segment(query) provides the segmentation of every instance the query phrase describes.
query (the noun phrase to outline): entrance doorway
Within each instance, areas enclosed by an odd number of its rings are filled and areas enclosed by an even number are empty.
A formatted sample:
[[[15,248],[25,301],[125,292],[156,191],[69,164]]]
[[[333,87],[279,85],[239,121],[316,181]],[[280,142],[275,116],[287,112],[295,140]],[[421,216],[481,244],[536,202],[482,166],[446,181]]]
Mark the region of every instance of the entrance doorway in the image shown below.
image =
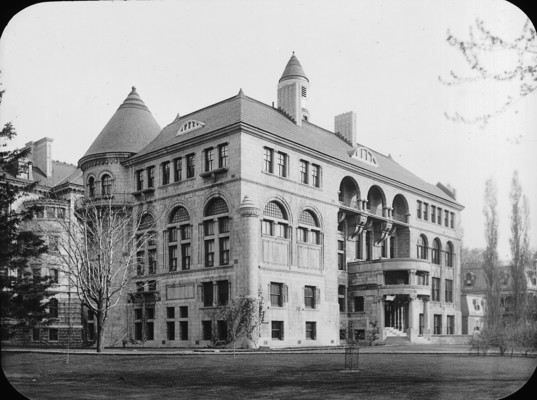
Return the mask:
[[[405,332],[408,327],[408,316],[409,302],[408,295],[397,295],[390,301],[388,296],[386,297],[385,304],[385,327],[391,327],[403,332]]]

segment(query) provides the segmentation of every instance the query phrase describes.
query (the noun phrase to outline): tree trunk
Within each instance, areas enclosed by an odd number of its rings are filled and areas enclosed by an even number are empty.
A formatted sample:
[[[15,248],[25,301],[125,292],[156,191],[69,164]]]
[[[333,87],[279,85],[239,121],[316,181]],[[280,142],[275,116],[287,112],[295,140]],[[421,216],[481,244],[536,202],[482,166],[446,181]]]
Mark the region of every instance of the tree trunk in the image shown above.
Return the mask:
[[[96,335],[97,337],[96,346],[96,350],[99,354],[100,353],[104,351],[104,334],[105,330],[104,329],[105,325],[106,317],[103,312],[98,312],[97,315],[97,331]]]

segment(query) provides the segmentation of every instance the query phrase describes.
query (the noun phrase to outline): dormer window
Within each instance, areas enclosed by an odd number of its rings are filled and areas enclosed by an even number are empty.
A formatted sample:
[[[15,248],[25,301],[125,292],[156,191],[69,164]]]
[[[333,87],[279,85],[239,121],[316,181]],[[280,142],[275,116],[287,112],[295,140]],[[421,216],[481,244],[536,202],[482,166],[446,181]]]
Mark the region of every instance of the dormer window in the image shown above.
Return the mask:
[[[177,135],[183,134],[200,128],[206,125],[202,122],[195,120],[189,120],[185,122],[184,122],[179,129]]]
[[[375,157],[372,152],[368,149],[364,147],[359,147],[352,155],[352,157],[356,159],[374,166],[378,166],[378,163]]]

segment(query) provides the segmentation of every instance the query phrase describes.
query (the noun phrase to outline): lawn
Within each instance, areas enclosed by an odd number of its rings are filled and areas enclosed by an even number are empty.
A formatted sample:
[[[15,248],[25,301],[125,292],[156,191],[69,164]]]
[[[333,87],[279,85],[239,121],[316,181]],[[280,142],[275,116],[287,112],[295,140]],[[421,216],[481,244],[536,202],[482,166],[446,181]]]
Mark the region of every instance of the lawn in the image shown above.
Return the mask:
[[[2,353],[2,368],[14,387],[30,399],[264,399],[268,398],[287,399],[428,399],[495,399],[504,397],[515,392],[525,384],[537,366],[537,358],[509,357],[488,357],[416,354],[360,354],[359,372],[344,372],[344,354],[238,354],[236,360],[228,354],[172,355],[72,355],[68,364],[65,355],[34,353]]]

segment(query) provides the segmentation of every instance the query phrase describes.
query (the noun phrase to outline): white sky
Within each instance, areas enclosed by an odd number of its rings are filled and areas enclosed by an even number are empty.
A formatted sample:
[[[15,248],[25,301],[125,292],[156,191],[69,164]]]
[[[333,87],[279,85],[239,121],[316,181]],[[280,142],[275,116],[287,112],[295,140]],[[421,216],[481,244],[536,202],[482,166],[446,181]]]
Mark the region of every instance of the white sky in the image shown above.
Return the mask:
[[[487,126],[457,124],[444,118],[444,112],[463,112],[470,116],[493,110],[513,89],[497,85],[449,87],[441,83],[437,77],[446,76],[451,68],[462,74],[467,70],[460,54],[445,42],[447,30],[463,38],[476,18],[481,18],[491,30],[506,37],[515,37],[519,32],[527,16],[507,1],[434,0],[298,1],[181,0],[162,2],[64,2],[36,4],[22,11],[11,20],[0,39],[0,81],[6,90],[0,112],[0,125],[10,120],[18,131],[16,146],[47,136],[53,138],[53,159],[76,164],[134,86],[162,128],[172,122],[178,112],[183,115],[235,95],[241,87],[247,95],[268,104],[276,101],[277,83],[290,56],[294,50],[311,83],[309,103],[311,122],[333,131],[334,115],[352,110],[357,113],[359,142],[394,159],[430,183],[442,182],[456,187],[458,200],[466,207],[462,215],[465,247],[484,247],[483,193],[486,178],[495,177],[498,188],[500,219],[500,256],[508,257],[509,219],[508,195],[513,171],[518,170],[523,190],[529,199],[533,227],[531,245],[537,249],[537,158],[532,156],[537,146],[537,94],[519,102],[507,112],[491,120]]]

